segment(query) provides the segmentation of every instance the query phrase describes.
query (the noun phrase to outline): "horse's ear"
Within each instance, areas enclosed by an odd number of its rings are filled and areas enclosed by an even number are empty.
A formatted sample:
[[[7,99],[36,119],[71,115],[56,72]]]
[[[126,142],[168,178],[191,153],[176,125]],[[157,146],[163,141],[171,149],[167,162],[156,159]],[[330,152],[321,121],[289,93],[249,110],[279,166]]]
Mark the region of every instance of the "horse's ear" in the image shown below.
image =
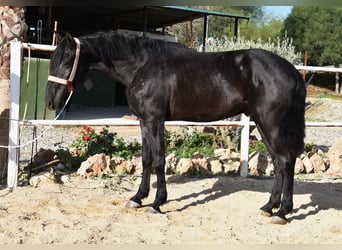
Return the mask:
[[[67,32],[65,34],[65,38],[68,43],[70,44],[74,44],[74,40],[71,34]]]
[[[59,33],[57,32],[55,33],[56,37],[56,44],[58,44],[62,39],[62,35]]]

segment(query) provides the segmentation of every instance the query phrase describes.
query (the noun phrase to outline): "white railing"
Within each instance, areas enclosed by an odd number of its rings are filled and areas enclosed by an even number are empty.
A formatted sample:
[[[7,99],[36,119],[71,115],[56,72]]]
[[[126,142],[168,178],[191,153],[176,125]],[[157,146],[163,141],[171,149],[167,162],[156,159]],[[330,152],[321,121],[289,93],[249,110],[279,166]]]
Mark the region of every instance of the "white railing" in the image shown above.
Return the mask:
[[[297,70],[311,71],[322,72],[329,72],[338,73],[342,73],[342,68],[330,67],[325,67],[311,66],[307,66],[297,65],[295,66]]]
[[[21,68],[22,49],[27,49],[45,51],[54,51],[56,46],[43,45],[26,43],[22,43],[15,41],[11,43],[11,72],[10,115],[9,148],[7,184],[9,188],[17,187],[19,156],[19,126],[23,121],[19,121],[19,107]],[[247,176],[248,172],[248,155],[250,127],[251,125],[255,125],[248,116],[242,115],[241,121],[226,121],[202,122],[169,121],[164,125],[171,126],[242,126],[240,149],[241,155],[241,167],[240,176]],[[65,126],[66,125],[102,125],[125,126],[138,126],[140,122],[136,121],[118,118],[109,120],[105,119],[83,120],[57,120],[53,121],[49,120],[33,120],[25,121],[33,125]],[[305,66],[294,66],[299,70],[334,72],[342,72],[342,68],[333,68]],[[315,127],[342,127],[342,122],[306,122],[306,126]]]

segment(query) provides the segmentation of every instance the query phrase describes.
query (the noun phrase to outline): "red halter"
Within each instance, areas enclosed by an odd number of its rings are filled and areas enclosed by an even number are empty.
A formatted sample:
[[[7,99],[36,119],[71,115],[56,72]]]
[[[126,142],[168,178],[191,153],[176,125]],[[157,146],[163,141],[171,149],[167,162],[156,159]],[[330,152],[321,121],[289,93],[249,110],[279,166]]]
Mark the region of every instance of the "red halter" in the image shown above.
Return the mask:
[[[73,92],[74,88],[72,83],[74,79],[76,72],[78,64],[80,52],[80,42],[78,38],[74,38],[74,40],[76,44],[76,50],[75,57],[71,73],[70,74],[68,79],[66,80],[59,77],[54,76],[50,75],[48,77],[48,81],[52,81],[63,85],[66,85],[69,92]]]

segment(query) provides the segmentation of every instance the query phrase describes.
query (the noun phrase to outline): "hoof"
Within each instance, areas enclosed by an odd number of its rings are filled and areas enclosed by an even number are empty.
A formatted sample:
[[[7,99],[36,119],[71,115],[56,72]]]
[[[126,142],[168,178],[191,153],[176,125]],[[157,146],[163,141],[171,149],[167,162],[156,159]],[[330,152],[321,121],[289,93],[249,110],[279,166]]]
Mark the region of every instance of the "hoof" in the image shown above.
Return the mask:
[[[148,207],[145,212],[151,214],[157,214],[161,213],[160,209],[159,211],[155,209],[152,207]]]
[[[271,222],[272,224],[276,224],[283,225],[287,224],[287,220],[278,216],[273,216]]]
[[[129,200],[126,205],[127,208],[138,208],[142,206],[138,203],[134,201],[130,200]]]
[[[262,210],[260,210],[260,215],[261,215],[265,217],[271,217],[272,215],[272,214]]]

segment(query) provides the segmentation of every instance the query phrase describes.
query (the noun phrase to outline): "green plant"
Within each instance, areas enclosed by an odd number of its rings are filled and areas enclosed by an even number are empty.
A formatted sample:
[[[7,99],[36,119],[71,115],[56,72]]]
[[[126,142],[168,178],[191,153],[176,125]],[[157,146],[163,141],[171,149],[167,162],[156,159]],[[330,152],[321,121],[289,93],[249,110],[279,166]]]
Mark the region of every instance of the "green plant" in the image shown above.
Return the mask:
[[[111,156],[117,156],[122,157],[126,159],[131,159],[134,154],[141,151],[142,147],[140,143],[135,139],[131,142],[129,142],[125,141],[122,137],[118,137],[115,139],[114,146]]]
[[[328,97],[327,93],[318,93],[316,97],[319,98],[328,98]]]
[[[257,151],[267,152],[267,150],[266,145],[262,142],[261,141],[254,144],[251,144],[249,147],[249,153],[256,152],[256,151],[259,152]]]
[[[305,144],[304,147],[304,153],[306,154],[310,152],[314,152],[317,153],[318,151],[318,149],[316,145],[312,143],[307,143],[309,144]]]
[[[100,153],[110,154],[110,153],[113,149],[113,145],[115,134],[110,132],[106,129],[105,128],[97,134],[95,130],[88,126],[83,126],[83,128],[79,133],[80,135],[76,142],[73,143],[69,146],[76,148],[77,152],[77,155],[87,157]]]
[[[126,142],[122,137],[118,137],[116,133],[109,132],[108,129],[104,128],[97,134],[94,129],[88,126],[83,126],[83,128],[80,132],[79,138],[73,143],[70,146],[76,149],[76,153],[79,158],[84,159],[88,157],[99,153],[103,153],[112,156],[120,156],[126,159],[131,158],[133,154],[137,153],[141,150],[141,146],[135,139],[131,142]]]
[[[195,152],[198,152],[205,156],[214,156],[214,150],[219,147],[228,147],[225,139],[221,132],[217,128],[216,134],[212,133],[207,133],[201,132],[196,129],[191,130],[187,127],[183,127],[182,132],[178,133],[173,131],[165,131],[165,140],[167,151],[167,153],[175,153],[177,157],[186,158],[191,158]]]
[[[226,51],[235,50],[256,48],[263,49],[270,51],[280,56],[286,58],[290,63],[297,64],[301,62],[301,53],[297,53],[293,44],[293,40],[286,35],[282,38],[278,37],[276,42],[271,41],[271,39],[265,42],[260,38],[256,41],[244,39],[242,36],[236,39],[232,37],[224,37],[221,39],[216,38],[212,38],[208,39],[208,44],[206,44],[206,51],[209,52]]]

